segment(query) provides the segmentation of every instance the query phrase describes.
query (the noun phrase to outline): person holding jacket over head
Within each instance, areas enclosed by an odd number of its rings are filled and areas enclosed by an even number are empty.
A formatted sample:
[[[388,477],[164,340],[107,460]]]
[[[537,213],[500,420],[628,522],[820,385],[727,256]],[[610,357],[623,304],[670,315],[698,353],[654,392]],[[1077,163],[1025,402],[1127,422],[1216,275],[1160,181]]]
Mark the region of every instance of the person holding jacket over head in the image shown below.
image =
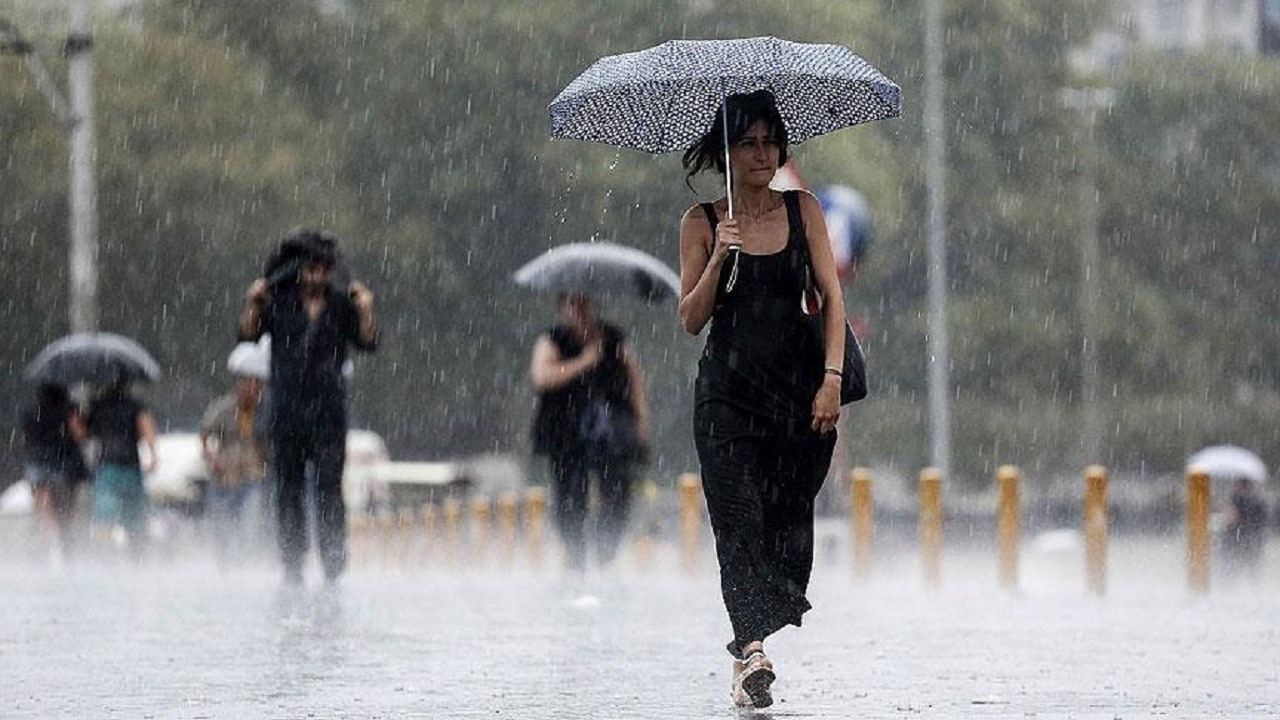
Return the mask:
[[[369,353],[377,348],[379,336],[373,312],[373,293],[360,282],[341,283],[344,272],[335,237],[318,229],[300,228],[289,233],[268,261],[263,276],[251,283],[238,325],[239,341],[255,341],[265,333],[270,333],[270,431],[276,488],[278,539],[287,585],[303,583],[303,564],[309,545],[304,498],[307,463],[314,466],[319,555],[327,583],[337,582],[347,565],[346,522],[342,491],[347,425],[347,386],[342,370],[350,346]]]

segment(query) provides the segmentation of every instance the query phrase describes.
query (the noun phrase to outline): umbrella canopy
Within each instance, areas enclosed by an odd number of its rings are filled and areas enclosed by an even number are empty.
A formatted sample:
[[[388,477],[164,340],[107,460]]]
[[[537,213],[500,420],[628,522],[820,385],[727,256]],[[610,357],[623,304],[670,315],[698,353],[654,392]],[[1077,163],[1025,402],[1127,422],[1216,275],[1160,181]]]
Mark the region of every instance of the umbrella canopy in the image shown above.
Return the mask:
[[[227,363],[228,371],[232,374],[237,376],[268,380],[270,376],[270,334],[264,336],[257,342],[243,342],[238,344],[229,355]]]
[[[1195,467],[1203,470],[1216,480],[1233,480],[1239,478],[1246,478],[1260,485],[1266,483],[1268,476],[1266,465],[1258,455],[1246,449],[1229,445],[1221,445],[1208,447],[1192,455],[1187,462],[1187,468]]]
[[[593,296],[630,297],[652,303],[678,297],[680,282],[675,272],[657,258],[638,250],[610,243],[571,243],[554,248],[524,265],[513,274],[513,280],[522,287],[547,292],[582,293]]]
[[[839,45],[797,43],[770,37],[729,40],[673,40],[643,51],[603,57],[570,83],[549,105],[553,137],[592,141],[657,153],[687,150],[707,132],[726,96],[764,89],[773,93],[791,144],[842,128],[900,115],[900,88],[852,51]]]
[[[77,333],[59,339],[45,347],[26,367],[24,374],[26,380],[33,383],[54,383],[66,385],[82,382],[98,385],[107,385],[123,382],[156,380],[161,374],[159,365],[143,347],[130,338],[110,333]]]

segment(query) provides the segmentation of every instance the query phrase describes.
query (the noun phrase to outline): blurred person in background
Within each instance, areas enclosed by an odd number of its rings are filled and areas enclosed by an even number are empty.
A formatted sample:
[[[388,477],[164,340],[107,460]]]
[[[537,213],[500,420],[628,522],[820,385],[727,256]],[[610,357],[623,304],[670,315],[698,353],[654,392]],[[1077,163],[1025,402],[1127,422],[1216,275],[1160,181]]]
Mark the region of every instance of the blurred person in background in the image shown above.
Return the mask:
[[[81,426],[78,407],[72,402],[66,386],[49,383],[37,387],[35,402],[23,409],[21,422],[24,451],[24,474],[33,494],[37,521],[41,535],[49,548],[51,562],[57,567],[70,550],[71,528],[79,485],[89,478],[76,433]]]
[[[597,559],[603,567],[613,561],[630,515],[634,466],[645,457],[649,437],[648,404],[640,365],[621,329],[597,319],[589,296],[577,293],[561,295],[557,301],[561,322],[538,336],[532,353],[530,379],[539,399],[532,432],[534,453],[549,457],[552,476],[555,523],[566,550],[567,565],[576,572],[585,570],[587,562],[587,527],[591,475],[596,476],[600,504],[596,530]]]
[[[115,543],[126,547],[135,559],[139,558],[146,540],[147,503],[143,481],[144,470],[139,453],[139,444],[145,444],[149,451],[145,473],[153,473],[158,463],[154,417],[144,403],[135,396],[128,382],[119,381],[103,389],[91,401],[78,434],[96,442],[97,448],[94,487],[94,515],[97,526]]]
[[[242,559],[256,534],[244,521],[245,512],[255,513],[262,503],[260,498],[265,474],[266,450],[260,441],[258,419],[264,382],[256,377],[238,373],[234,375],[235,390],[214,400],[206,410],[200,426],[200,436],[204,459],[211,476],[210,493],[208,505],[216,556],[221,566]]]
[[[1253,480],[1241,477],[1234,482],[1226,511],[1225,524],[1221,538],[1221,542],[1228,569],[1256,579],[1260,573],[1268,526],[1268,509]]]
[[[304,228],[290,232],[265,264],[264,276],[251,283],[238,326],[239,341],[256,341],[265,333],[270,333],[270,436],[277,511],[277,533],[287,585],[296,586],[304,581],[303,564],[309,545],[306,505],[306,480],[308,463],[314,472],[317,538],[320,558],[326,581],[334,584],[347,568],[346,517],[342,488],[347,426],[347,384],[342,372],[350,346],[369,353],[377,348],[378,332],[373,313],[373,293],[360,282],[346,282],[335,238],[322,231]]]

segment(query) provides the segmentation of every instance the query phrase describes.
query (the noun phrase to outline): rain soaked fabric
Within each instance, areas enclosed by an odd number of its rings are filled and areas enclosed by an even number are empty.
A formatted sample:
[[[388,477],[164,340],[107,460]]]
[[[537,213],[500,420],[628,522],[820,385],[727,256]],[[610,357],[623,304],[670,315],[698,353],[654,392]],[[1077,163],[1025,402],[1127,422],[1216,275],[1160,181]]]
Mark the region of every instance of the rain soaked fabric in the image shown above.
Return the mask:
[[[85,419],[89,434],[99,442],[99,462],[137,468],[140,464],[138,447],[141,437],[137,425],[139,417],[147,408],[136,399],[127,395],[109,394],[94,401],[90,406]]]
[[[324,310],[314,322],[310,321],[299,291],[295,287],[277,296],[273,293],[262,312],[259,332],[255,336],[241,337],[241,341],[255,341],[265,333],[271,335],[271,362],[269,391],[272,397],[272,422],[277,432],[298,426],[323,426],[327,429],[347,428],[346,385],[341,369],[347,358],[348,344],[366,352],[376,350],[376,342],[366,343],[360,339],[358,313],[350,297],[329,287]]]
[[[336,579],[345,570],[347,561],[346,538],[346,517],[341,484],[345,461],[345,429],[318,428],[302,428],[275,436],[274,448],[277,483],[276,507],[278,540],[284,566],[289,576],[300,576],[309,543],[305,496],[307,462],[311,462],[315,480],[315,490],[317,541],[321,562],[327,578]]]
[[[553,487],[553,515],[559,535],[564,542],[570,567],[583,568],[586,564],[589,487],[592,473],[597,477],[601,504],[596,526],[598,559],[605,565],[612,560],[629,518],[633,462],[635,449],[634,424],[629,379],[621,358],[626,335],[612,324],[600,323],[604,349],[599,365],[561,388],[540,394],[533,429],[534,452],[549,456]],[[576,357],[585,349],[567,325],[556,325],[545,333],[564,360]]]
[[[768,256],[742,253],[735,290],[726,293],[727,272],[722,270],[708,338],[700,363],[695,395],[694,429],[703,485],[720,565],[722,593],[735,635],[727,650],[737,658],[743,645],[763,639],[788,624],[798,625],[810,605],[805,596],[812,566],[814,500],[829,469],[836,433],[820,434],[810,428],[813,398],[822,380],[823,368],[798,302],[803,283],[803,231],[796,194],[784,193],[790,228],[786,247]],[[712,207],[703,205],[714,228],[716,220]]]

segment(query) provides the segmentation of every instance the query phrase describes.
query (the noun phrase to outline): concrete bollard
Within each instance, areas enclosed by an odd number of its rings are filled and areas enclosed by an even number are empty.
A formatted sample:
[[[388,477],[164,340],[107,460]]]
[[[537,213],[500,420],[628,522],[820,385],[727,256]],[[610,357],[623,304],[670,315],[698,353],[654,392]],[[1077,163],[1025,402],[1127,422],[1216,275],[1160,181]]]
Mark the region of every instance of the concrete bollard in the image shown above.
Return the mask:
[[[1210,476],[1205,472],[1197,468],[1190,468],[1186,476],[1187,498],[1186,514],[1187,534],[1187,572],[1189,590],[1195,594],[1204,594],[1209,591],[1210,581],[1210,534],[1209,525],[1211,493],[1210,486]]]
[[[1018,467],[1007,465],[997,469],[997,477],[999,496],[997,515],[997,536],[999,559],[999,579],[1001,587],[1007,590],[1017,589],[1020,531],[1020,475]]]
[[[514,558],[518,532],[519,498],[515,492],[506,492],[499,496],[497,503],[498,525],[499,560],[503,566],[510,566]]]
[[[1108,523],[1109,509],[1107,495],[1108,476],[1105,467],[1094,465],[1086,469],[1086,491],[1084,503],[1084,523],[1087,589],[1090,593],[1101,596],[1105,594],[1107,582]]]
[[[700,493],[700,477],[693,473],[686,473],[679,476],[678,487],[680,507],[681,565],[686,574],[692,574],[696,571],[698,562],[698,545],[701,522]]]
[[[927,468],[920,473],[920,512],[919,523],[921,562],[924,581],[927,588],[936,589],[940,584],[941,553],[943,538],[942,475],[937,468]]]
[[[866,580],[871,576],[873,539],[873,513],[871,475],[867,468],[856,468],[850,472],[853,562],[854,576],[861,580]]]
[[[470,534],[471,546],[471,562],[476,565],[482,564],[486,559],[489,551],[491,528],[491,503],[488,497],[478,496],[471,500],[472,525]]]
[[[530,565],[537,567],[541,565],[543,556],[545,539],[545,521],[547,505],[547,495],[545,489],[538,487],[531,487],[525,493],[525,537]]]

